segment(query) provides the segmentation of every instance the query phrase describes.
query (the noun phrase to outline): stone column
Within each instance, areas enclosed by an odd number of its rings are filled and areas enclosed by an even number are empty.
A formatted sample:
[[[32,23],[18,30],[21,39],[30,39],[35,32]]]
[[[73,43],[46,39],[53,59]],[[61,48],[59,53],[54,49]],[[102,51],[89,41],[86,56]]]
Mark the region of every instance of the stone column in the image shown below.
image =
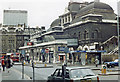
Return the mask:
[[[54,44],[54,48],[53,57],[53,63],[57,62],[56,61],[56,46]]]

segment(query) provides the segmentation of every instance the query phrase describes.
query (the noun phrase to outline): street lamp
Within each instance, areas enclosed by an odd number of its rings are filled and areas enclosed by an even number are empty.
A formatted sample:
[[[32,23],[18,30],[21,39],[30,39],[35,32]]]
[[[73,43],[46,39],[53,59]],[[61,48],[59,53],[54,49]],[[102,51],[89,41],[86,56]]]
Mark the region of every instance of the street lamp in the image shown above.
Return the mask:
[[[118,52],[119,64],[119,68],[120,66],[120,31],[119,26],[119,22],[120,10],[119,9],[120,5],[120,1],[117,0],[117,25],[118,37]]]

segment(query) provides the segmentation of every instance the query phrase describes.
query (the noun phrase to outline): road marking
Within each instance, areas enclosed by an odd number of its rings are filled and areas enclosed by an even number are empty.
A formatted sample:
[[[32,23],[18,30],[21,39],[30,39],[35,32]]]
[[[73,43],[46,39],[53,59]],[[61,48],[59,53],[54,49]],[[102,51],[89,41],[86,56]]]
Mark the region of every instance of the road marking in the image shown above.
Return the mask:
[[[14,68],[13,69],[13,70],[20,74],[21,76],[22,74],[23,73],[18,70]],[[29,80],[31,80],[29,76],[25,74],[24,73],[25,78]]]

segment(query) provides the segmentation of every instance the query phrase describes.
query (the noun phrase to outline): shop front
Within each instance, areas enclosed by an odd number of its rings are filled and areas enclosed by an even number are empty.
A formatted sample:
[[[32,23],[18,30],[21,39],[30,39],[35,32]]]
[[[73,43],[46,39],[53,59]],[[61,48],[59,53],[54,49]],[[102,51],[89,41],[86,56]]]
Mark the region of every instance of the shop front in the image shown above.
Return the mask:
[[[101,53],[95,52],[90,52],[86,53],[86,64],[95,64],[95,60],[98,59],[99,64],[101,64]]]
[[[95,64],[95,60],[98,59],[99,64],[102,64],[102,56],[101,58],[102,54],[103,53],[106,51],[72,51],[73,52],[71,53],[75,55],[72,57],[78,58],[75,60],[79,60],[81,61],[77,61],[82,65],[91,65]],[[74,60],[73,62],[75,62]]]
[[[58,54],[59,58],[59,60],[62,64],[65,60],[65,53],[60,53]]]

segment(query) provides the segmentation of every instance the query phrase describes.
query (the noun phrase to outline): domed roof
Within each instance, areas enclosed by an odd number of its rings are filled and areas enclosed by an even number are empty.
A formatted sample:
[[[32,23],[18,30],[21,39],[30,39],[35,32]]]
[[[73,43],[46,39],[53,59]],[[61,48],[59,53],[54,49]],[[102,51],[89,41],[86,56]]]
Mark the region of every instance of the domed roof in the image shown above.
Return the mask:
[[[100,2],[92,2],[87,6],[82,8],[79,12],[79,13],[87,11],[94,8],[99,9],[103,9],[112,10],[113,12],[113,9],[107,4]]]
[[[50,27],[59,26],[60,26],[60,19],[59,18],[55,20],[51,23]]]

